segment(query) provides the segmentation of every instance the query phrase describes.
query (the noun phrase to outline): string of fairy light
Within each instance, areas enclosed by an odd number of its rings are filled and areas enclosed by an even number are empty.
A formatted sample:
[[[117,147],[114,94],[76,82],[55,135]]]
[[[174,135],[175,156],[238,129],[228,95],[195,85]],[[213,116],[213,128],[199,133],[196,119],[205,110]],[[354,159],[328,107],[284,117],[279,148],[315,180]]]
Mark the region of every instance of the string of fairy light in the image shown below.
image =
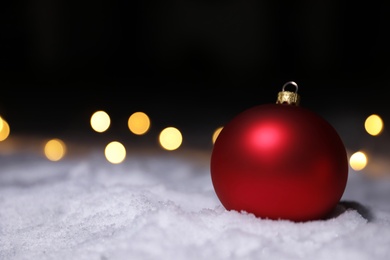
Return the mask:
[[[168,126],[160,131],[158,138],[158,143],[160,148],[167,151],[172,151],[177,150],[181,147],[183,140],[183,136],[180,130],[173,126]],[[44,142],[42,153],[47,159],[54,162],[62,160],[68,154],[67,145],[61,138],[53,138]],[[149,132],[151,125],[150,117],[146,113],[141,111],[133,112],[129,117],[127,126],[130,132],[136,135],[144,135]],[[126,158],[126,149],[125,145],[118,141],[112,141],[104,147],[104,156],[109,163],[116,164],[122,163]],[[90,124],[91,130],[99,133],[103,133],[109,129],[111,122],[109,114],[106,111],[100,110],[93,113],[90,118]],[[376,114],[372,114],[365,119],[364,126],[366,133],[372,136],[378,136],[384,131],[384,123],[381,117]],[[367,154],[362,150],[352,152],[349,158],[350,167],[355,171],[360,171],[366,168],[370,161]],[[5,142],[11,134],[11,129],[9,123],[5,118],[0,116],[0,142]],[[224,126],[218,126],[209,137],[213,145],[223,127]]]

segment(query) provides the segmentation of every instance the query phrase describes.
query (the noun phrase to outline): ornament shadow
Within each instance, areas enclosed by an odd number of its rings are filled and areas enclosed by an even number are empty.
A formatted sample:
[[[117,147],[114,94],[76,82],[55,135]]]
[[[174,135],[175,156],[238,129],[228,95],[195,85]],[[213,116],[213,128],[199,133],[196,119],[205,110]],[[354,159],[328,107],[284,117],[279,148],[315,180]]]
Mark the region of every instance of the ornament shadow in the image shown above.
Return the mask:
[[[372,212],[369,208],[358,202],[354,201],[340,201],[333,211],[332,211],[326,219],[329,219],[336,218],[347,211],[351,210],[355,210],[356,211],[365,219],[369,222],[373,221],[374,220],[374,216]]]

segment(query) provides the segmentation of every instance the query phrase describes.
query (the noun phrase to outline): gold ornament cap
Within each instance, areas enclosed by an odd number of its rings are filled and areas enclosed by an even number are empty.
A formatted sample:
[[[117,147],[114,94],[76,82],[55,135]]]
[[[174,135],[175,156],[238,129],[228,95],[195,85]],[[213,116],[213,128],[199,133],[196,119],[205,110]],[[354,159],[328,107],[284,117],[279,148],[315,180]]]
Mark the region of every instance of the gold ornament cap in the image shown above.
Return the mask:
[[[300,97],[297,92],[298,92],[298,84],[293,81],[289,81],[284,84],[281,91],[278,94],[276,104],[283,104],[294,105],[298,106],[300,101]],[[288,86],[291,85],[295,87],[295,92],[293,92],[285,90],[286,87]]]

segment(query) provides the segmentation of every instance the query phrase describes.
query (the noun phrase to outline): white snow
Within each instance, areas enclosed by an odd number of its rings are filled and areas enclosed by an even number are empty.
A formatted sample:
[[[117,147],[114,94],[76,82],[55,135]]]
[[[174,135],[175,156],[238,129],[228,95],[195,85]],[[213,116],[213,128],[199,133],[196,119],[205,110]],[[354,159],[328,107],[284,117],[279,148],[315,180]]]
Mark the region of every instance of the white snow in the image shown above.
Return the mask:
[[[61,260],[78,259],[93,260],[114,259],[118,260],[137,259],[240,259],[273,260],[277,259],[338,260],[390,260],[390,181],[386,179],[370,179],[359,173],[351,172],[346,191],[333,216],[329,219],[299,223],[282,220],[270,220],[257,218],[244,212],[227,211],[222,207],[213,190],[209,170],[208,152],[191,152],[177,153],[130,154],[123,164],[115,165],[108,163],[100,153],[80,158],[68,159],[55,163],[32,155],[0,155],[0,259],[52,259]]]

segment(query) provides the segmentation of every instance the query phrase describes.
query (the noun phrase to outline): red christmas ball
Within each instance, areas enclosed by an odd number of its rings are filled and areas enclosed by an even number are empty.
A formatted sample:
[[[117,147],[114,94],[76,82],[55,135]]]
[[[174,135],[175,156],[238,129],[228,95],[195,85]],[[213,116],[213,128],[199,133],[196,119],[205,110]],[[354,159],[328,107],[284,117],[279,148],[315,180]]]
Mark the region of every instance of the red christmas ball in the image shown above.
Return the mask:
[[[348,161],[345,147],[340,137],[332,125],[317,114],[297,105],[276,103],[260,105],[250,108],[239,114],[224,126],[216,140],[211,154],[210,169],[212,182],[217,196],[224,207],[228,210],[245,211],[261,218],[303,221],[322,219],[328,216],[339,202],[346,187],[348,176]]]

